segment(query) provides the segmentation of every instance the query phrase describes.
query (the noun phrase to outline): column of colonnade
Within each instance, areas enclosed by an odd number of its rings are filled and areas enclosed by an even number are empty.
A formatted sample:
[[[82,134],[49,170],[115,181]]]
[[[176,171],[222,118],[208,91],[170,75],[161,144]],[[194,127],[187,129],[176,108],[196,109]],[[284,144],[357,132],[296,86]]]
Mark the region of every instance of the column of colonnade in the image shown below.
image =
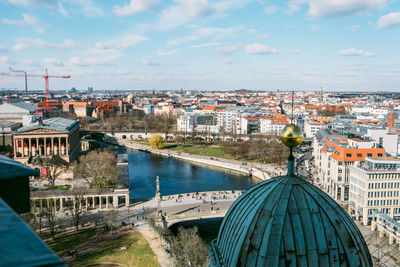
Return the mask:
[[[45,155],[43,156],[57,155],[64,156],[68,155],[68,148],[69,146],[68,137],[30,137],[32,138],[26,137],[21,138],[17,137],[14,137],[13,144],[14,157],[27,157],[36,155],[36,150],[38,150],[39,156]]]

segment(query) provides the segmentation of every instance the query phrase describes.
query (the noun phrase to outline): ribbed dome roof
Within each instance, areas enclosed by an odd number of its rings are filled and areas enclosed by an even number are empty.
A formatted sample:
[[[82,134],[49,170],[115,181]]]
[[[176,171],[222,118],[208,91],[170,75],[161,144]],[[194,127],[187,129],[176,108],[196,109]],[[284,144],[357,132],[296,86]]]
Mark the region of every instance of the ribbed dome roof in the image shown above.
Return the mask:
[[[332,199],[321,190],[309,183],[297,177],[282,176],[270,179],[253,187],[240,197],[231,207],[226,215],[220,228],[218,238],[214,240],[210,251],[211,261],[211,266],[364,266],[372,266],[371,256],[362,235],[348,214]]]

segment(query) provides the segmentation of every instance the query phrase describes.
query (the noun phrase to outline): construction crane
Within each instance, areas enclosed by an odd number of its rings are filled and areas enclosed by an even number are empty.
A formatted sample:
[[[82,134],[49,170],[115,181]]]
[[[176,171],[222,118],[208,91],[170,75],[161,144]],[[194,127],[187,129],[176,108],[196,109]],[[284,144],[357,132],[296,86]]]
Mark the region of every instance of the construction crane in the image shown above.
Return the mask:
[[[51,78],[71,78],[71,76],[70,75],[62,76],[55,76],[53,75],[49,76],[48,73],[47,68],[45,74],[27,74],[26,72],[22,73],[24,74],[16,72],[4,73],[0,73],[0,76],[22,77],[41,77],[45,79],[45,110],[48,111],[50,110],[49,99],[49,83],[48,79]]]

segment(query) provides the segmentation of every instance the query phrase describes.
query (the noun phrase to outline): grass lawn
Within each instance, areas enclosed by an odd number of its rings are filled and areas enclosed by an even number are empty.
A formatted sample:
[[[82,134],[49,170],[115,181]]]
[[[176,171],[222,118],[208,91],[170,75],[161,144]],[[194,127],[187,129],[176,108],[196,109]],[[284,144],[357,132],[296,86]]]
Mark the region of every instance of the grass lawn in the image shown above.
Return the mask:
[[[104,262],[111,262],[123,264],[127,266],[136,266],[141,267],[154,266],[158,266],[158,262],[154,254],[146,241],[139,232],[136,231],[116,238],[111,240],[104,241],[102,244],[86,254],[78,257],[77,261],[73,262],[72,266],[84,266]],[[126,250],[121,250],[120,247],[126,247]]]
[[[58,255],[61,257],[65,254],[65,252],[69,250],[73,250],[78,245],[87,241],[92,237],[94,238],[95,235],[101,231],[101,229],[85,229],[87,230],[83,230],[76,232],[68,233],[59,235],[58,237],[56,234],[56,241],[51,239],[45,243]]]

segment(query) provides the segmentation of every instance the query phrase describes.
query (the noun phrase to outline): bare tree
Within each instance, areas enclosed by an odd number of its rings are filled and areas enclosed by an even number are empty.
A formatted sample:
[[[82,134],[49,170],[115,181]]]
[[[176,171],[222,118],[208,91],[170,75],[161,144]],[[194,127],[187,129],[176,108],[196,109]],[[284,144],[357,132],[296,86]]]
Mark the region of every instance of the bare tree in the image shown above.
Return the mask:
[[[55,181],[65,172],[68,165],[64,160],[57,156],[52,156],[51,158],[47,160],[42,162],[42,166],[46,169],[45,178],[49,183],[52,189],[55,187]]]
[[[117,222],[117,212],[114,208],[113,210],[108,211],[104,213],[105,214],[103,216],[105,224],[111,228],[112,235],[113,233],[113,227]]]
[[[79,160],[79,163],[75,164],[74,169],[74,177],[78,178],[83,179],[87,182],[90,188],[107,188],[111,186],[115,185],[118,173],[116,156],[112,151],[104,150],[102,151],[98,150],[96,151],[91,151],[86,155],[82,155]]]
[[[176,237],[172,237],[171,244],[170,242],[172,252],[174,253],[177,262],[177,266],[208,266],[209,261],[207,253],[208,249],[204,242],[199,238],[197,227],[185,229],[181,227],[178,229],[178,233]]]
[[[74,226],[75,226],[77,231],[79,231],[79,225],[84,214],[85,210],[85,208],[83,208],[84,195],[86,194],[87,190],[86,188],[78,187],[71,190],[71,191],[73,195],[73,199],[70,206],[71,210],[71,215],[73,220]]]
[[[54,199],[49,199],[47,203],[42,207],[42,211],[41,212],[46,219],[47,221],[47,225],[49,229],[51,235],[54,241],[55,237],[55,230],[57,223],[56,208],[56,204]]]

